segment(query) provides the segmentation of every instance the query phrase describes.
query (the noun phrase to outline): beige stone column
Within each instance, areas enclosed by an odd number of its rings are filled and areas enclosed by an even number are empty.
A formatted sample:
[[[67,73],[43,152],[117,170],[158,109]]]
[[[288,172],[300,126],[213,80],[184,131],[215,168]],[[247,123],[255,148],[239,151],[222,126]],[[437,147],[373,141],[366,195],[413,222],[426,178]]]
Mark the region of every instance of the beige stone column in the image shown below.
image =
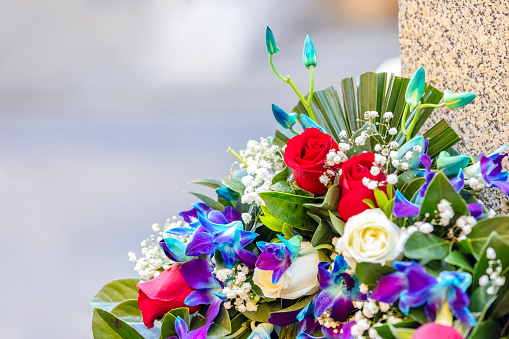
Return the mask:
[[[426,81],[441,90],[449,89],[453,92],[472,92],[478,94],[473,103],[465,107],[453,110],[439,109],[434,111],[430,119],[428,126],[444,117],[463,140],[457,145],[460,150],[476,155],[481,152],[488,153],[509,141],[509,0],[399,0],[399,31],[401,47],[402,76],[410,76],[418,67],[423,66],[426,71]],[[496,208],[500,204],[491,193],[487,198]],[[499,198],[504,195],[497,192]]]

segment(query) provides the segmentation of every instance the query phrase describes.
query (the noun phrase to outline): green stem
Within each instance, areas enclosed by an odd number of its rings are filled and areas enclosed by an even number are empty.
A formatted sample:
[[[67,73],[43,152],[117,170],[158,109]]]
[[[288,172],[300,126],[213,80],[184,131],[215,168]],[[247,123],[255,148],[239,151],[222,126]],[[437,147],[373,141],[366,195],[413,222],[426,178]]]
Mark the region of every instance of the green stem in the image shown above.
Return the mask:
[[[232,147],[228,147],[227,153],[231,153],[232,154],[238,159],[247,167],[248,167],[248,165],[245,161],[245,160],[240,157],[233,149],[230,148]]]
[[[419,116],[420,111],[422,110],[422,107],[419,103],[416,111],[411,125],[408,130],[408,134],[404,135],[406,136],[406,140],[408,141],[411,139],[412,133],[416,124],[417,120]]]
[[[299,135],[300,133],[293,128],[293,126],[288,128],[291,130],[289,131],[292,131],[295,135]]]
[[[272,58],[273,58],[273,54],[269,54],[269,61],[273,71],[274,71],[274,72],[282,81],[287,82],[288,82],[287,79],[286,79],[278,73],[274,66]]]
[[[306,255],[314,251],[321,249],[327,249],[333,252],[335,251],[335,250],[334,246],[327,244],[324,244],[316,246],[309,250],[305,252],[299,254],[298,256],[301,257]]]
[[[420,105],[422,109],[423,108],[440,108],[445,106],[445,103],[440,103],[442,104],[424,104]]]
[[[249,324],[252,322],[249,320],[245,322],[241,325],[241,326],[236,332],[231,334],[227,336],[221,337],[224,339],[232,339],[236,338],[241,334],[246,331],[249,326]]]
[[[312,66],[309,67],[310,73],[310,89],[308,98],[306,102],[306,105],[310,105],[312,101],[314,90],[314,67]]]
[[[406,136],[408,133],[406,129],[406,121],[409,109],[410,109],[410,106],[407,104],[406,104],[404,109],[401,126],[402,133]]]

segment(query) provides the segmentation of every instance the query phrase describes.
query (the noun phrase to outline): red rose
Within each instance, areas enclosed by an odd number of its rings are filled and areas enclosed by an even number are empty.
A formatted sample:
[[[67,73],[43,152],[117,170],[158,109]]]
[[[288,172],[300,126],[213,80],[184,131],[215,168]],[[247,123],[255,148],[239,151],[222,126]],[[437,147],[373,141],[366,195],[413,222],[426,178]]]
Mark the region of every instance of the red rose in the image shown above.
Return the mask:
[[[184,280],[180,272],[180,264],[173,264],[170,268],[164,271],[155,278],[149,281],[136,284],[139,288],[138,306],[142,313],[145,326],[150,329],[154,326],[155,319],[163,316],[168,312],[174,309],[184,307],[189,308],[190,313],[196,312],[200,306],[186,306],[184,302],[187,296],[194,291]]]
[[[426,339],[430,338],[451,339],[462,339],[461,335],[455,328],[451,326],[447,326],[435,323],[426,323],[418,328],[414,334],[412,338],[415,339]]]
[[[348,161],[344,162],[342,168],[342,174],[339,181],[341,188],[341,198],[338,207],[338,212],[341,218],[346,221],[352,216],[357,215],[370,207],[362,201],[369,198],[377,207],[374,195],[374,191],[368,188],[363,184],[362,179],[366,177],[372,180],[381,181],[385,181],[387,176],[381,171],[377,176],[373,176],[370,172],[371,167],[373,166],[375,157],[373,153],[368,152],[355,156],[351,157]]]
[[[294,137],[288,141],[284,156],[284,160],[287,166],[291,168],[296,182],[299,187],[309,192],[319,195],[324,195],[327,191],[327,187],[320,182],[319,178],[326,170],[325,163],[328,152],[333,149],[338,150],[338,144],[334,141],[330,135],[322,132],[316,128],[306,128],[303,133]],[[336,171],[341,166],[335,166]],[[332,176],[331,180],[335,180]]]

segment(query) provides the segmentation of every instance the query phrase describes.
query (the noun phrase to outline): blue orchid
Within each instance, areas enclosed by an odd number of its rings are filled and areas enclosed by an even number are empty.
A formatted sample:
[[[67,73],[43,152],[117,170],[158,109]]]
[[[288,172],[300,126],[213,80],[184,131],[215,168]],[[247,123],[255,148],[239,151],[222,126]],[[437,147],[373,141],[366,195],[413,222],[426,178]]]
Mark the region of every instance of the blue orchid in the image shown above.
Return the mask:
[[[420,158],[421,163],[422,163],[426,169],[415,174],[423,175],[425,182],[416,194],[412,202],[406,199],[400,191],[397,191],[395,195],[395,201],[393,207],[393,213],[397,218],[414,216],[418,215],[426,193],[426,191],[430,183],[436,174],[437,173],[431,170],[432,159],[426,154],[422,154]],[[449,181],[458,194],[464,187],[465,179],[464,172],[460,169],[457,176]],[[482,212],[482,205],[474,203],[475,204],[466,204],[472,216],[476,218],[480,216]]]
[[[276,120],[283,128],[287,129],[291,129],[296,122],[297,118],[297,113],[289,113],[291,114],[286,113],[283,109],[278,106],[274,104],[272,104],[272,111],[274,116]]]
[[[335,258],[332,271],[329,271],[330,263],[326,262],[321,262],[318,267],[318,275],[321,291],[317,296],[314,305],[314,314],[315,318],[320,317],[327,309],[331,308],[331,312],[330,317],[340,322],[347,321],[349,312],[354,308],[352,300],[366,300],[367,296],[359,291],[360,283],[355,276],[352,276],[346,272],[349,267],[345,260],[342,256],[338,255]]]
[[[466,179],[477,178],[480,182],[484,182],[488,187],[494,186],[502,189],[505,193],[509,195],[509,184],[507,181],[509,177],[509,172],[505,171],[502,171],[502,160],[509,154],[500,154],[509,146],[505,143],[504,145],[488,156],[486,156],[481,153],[479,161],[473,165],[464,169]]]
[[[326,133],[324,129],[314,121],[308,116],[305,114],[300,114],[298,118],[299,121],[303,129],[312,128],[316,128],[323,132],[324,133]]]
[[[194,206],[191,210],[180,212],[179,214],[184,220],[192,228],[180,226],[181,227],[175,227],[167,231],[166,233],[173,235],[181,236],[185,236],[192,233],[200,224],[198,218],[198,213],[202,214],[207,216],[215,210],[203,203],[194,203],[190,205]]]
[[[445,90],[444,93],[444,102],[448,107],[452,109],[461,107],[466,105],[473,101],[476,96],[476,94],[468,92],[455,93],[451,93],[451,91],[449,90]]]
[[[425,72],[423,68],[424,67],[420,67],[414,74],[411,78],[407,86],[405,94],[405,101],[412,109],[416,107],[423,96],[425,84]]]
[[[212,268],[208,261],[204,259],[194,259],[192,261],[182,264],[180,268],[180,272],[184,280],[194,291],[187,296],[184,302],[187,306],[210,305],[206,313],[206,317],[207,323],[212,322],[219,312],[219,308],[222,302],[227,300],[226,296],[222,294],[222,284],[212,273]]]
[[[404,314],[408,315],[411,308],[417,307],[425,305],[425,311],[430,320],[434,321],[438,311],[443,307],[445,303],[458,319],[470,326],[476,325],[475,319],[468,309],[469,301],[468,295],[465,291],[470,286],[472,278],[470,274],[465,272],[451,272],[445,271],[441,272],[438,278],[432,276],[420,265],[414,261],[408,262],[395,261],[393,265],[397,272],[381,277],[370,296],[371,299],[387,303],[395,303],[399,298],[399,308]]]
[[[269,323],[262,323],[258,325],[257,325],[250,335],[247,339],[269,339],[271,338],[271,334],[273,331],[273,325]]]
[[[236,221],[226,224],[215,223],[198,213],[198,218],[200,222],[201,226],[195,233],[192,240],[187,246],[185,254],[188,256],[211,255],[217,250],[221,252],[224,263],[230,270],[232,268],[236,259],[242,262],[251,269],[255,268],[255,263],[257,259],[256,255],[251,252],[244,249],[244,247],[253,241],[259,234],[243,230],[243,223],[240,221]]]
[[[175,319],[175,330],[178,336],[172,336],[166,339],[207,339],[207,333],[212,323],[207,324],[204,326],[194,330],[188,332],[188,327],[186,322],[179,316]]]
[[[446,176],[456,175],[461,170],[468,166],[470,162],[470,157],[466,155],[462,155],[452,156],[446,151],[442,151],[439,155],[437,159],[437,169],[442,171]]]
[[[278,52],[280,50],[279,49],[276,45],[275,39],[273,33],[269,27],[267,25],[266,32],[266,40],[267,52],[270,54],[274,54]]]
[[[312,67],[310,66],[316,67],[317,63],[317,58],[315,49],[311,39],[308,34],[305,39],[303,50],[303,61],[306,68]]]
[[[297,235],[288,240],[280,235],[276,236],[283,242],[279,244],[275,243],[270,243],[262,241],[257,243],[258,248],[262,251],[255,264],[258,269],[273,271],[272,276],[272,284],[276,284],[285,272],[291,265],[292,261],[298,256],[303,238],[301,236]]]

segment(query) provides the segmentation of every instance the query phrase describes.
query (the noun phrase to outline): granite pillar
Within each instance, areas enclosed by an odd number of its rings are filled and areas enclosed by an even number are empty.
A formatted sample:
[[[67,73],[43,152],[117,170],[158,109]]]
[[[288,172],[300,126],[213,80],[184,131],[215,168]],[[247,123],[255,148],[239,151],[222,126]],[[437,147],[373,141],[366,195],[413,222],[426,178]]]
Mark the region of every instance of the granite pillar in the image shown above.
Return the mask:
[[[444,117],[463,140],[457,145],[460,150],[473,154],[488,153],[496,149],[502,144],[509,141],[509,1],[505,0],[399,0],[399,31],[401,47],[402,76],[410,76],[418,67],[423,66],[426,71],[426,82],[441,90],[448,89],[454,92],[472,92],[478,94],[473,103],[463,108],[453,110],[441,109],[435,110],[425,128]]]

